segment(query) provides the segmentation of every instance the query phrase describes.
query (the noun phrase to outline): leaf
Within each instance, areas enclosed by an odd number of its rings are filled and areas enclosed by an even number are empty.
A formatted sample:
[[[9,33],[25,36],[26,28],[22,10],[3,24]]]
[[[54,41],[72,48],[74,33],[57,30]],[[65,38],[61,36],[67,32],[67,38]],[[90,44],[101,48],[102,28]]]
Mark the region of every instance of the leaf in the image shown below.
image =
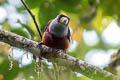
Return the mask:
[[[83,29],[79,27],[74,31],[74,32],[72,36],[73,40],[75,40],[79,43],[83,42],[82,41],[82,37]]]
[[[67,12],[73,13],[80,12],[78,11],[77,11],[76,7],[75,9],[76,5],[77,5],[82,1],[76,0],[56,0],[53,2],[55,5],[59,10],[63,10]]]
[[[47,1],[43,1],[41,5],[40,4],[39,17],[39,21],[42,27],[42,32],[43,30],[43,25],[45,28],[45,25],[47,25],[49,20],[53,19],[54,18],[58,15],[59,11],[60,10],[57,10],[56,6],[53,4]]]
[[[116,19],[118,25],[120,28],[120,16],[118,15]]]
[[[3,80],[4,78],[2,74],[0,74],[0,80]]]
[[[90,79],[86,77],[81,74],[80,76],[77,76],[77,74],[73,73],[73,80],[90,80]],[[79,73],[78,72],[78,74],[79,74]]]
[[[120,14],[120,9],[119,11],[120,4],[120,0],[114,0],[116,1],[112,0],[106,1],[105,0],[101,0],[100,3],[99,8],[100,6],[103,10],[105,16],[106,15],[113,16],[114,14],[118,14],[116,15]]]
[[[17,67],[18,66],[17,63],[15,63],[13,70],[9,70],[9,61],[5,60],[3,61],[3,63],[0,65],[0,74],[2,74],[4,78],[4,80],[13,80],[17,75],[20,72],[20,69]],[[16,66],[17,65],[17,66]]]
[[[0,65],[3,61],[3,59],[0,55]]]
[[[111,18],[113,17],[107,16],[103,16],[103,10],[102,9],[98,9],[96,16],[93,20],[92,24],[95,30],[99,33],[101,33],[109,24],[113,19]]]
[[[11,32],[13,32],[22,36],[27,37],[28,37],[28,34],[22,29],[25,29],[21,27],[19,28],[13,28],[12,27]]]
[[[30,9],[37,8],[39,5],[40,7],[40,5],[42,1],[43,0],[25,0],[26,4],[28,5]]]
[[[21,25],[26,28],[29,32],[32,38],[33,39],[35,35],[34,31],[31,29],[32,28],[27,25],[23,24]]]

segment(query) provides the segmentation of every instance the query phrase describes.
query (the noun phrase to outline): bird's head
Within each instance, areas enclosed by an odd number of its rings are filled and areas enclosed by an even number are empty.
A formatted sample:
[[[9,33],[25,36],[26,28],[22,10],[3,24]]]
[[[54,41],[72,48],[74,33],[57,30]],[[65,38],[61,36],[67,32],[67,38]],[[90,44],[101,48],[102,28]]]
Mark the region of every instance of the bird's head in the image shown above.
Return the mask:
[[[56,17],[56,18],[59,24],[62,24],[67,26],[69,24],[70,18],[68,16],[61,14]]]
[[[66,35],[68,31],[68,26],[70,19],[68,16],[62,14],[58,15],[55,19],[52,20],[49,26],[50,33],[58,37],[62,37]]]

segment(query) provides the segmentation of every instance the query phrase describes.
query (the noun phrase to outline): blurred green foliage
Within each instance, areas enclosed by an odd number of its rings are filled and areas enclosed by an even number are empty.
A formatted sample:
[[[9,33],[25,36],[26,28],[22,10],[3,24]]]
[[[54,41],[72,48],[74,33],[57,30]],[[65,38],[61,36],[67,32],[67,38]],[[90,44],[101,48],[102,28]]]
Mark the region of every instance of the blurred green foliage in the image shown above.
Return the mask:
[[[107,50],[111,48],[119,49],[120,48],[119,46],[113,47],[110,46],[105,44],[101,38],[101,34],[111,21],[116,20],[119,25],[120,25],[120,0],[77,0],[25,0],[25,1],[34,14],[36,18],[39,25],[40,25],[40,29],[44,32],[44,28],[50,20],[56,17],[57,15],[62,13],[67,15],[71,17],[70,25],[74,33],[73,40],[76,40],[78,44],[78,47],[73,51],[69,53],[71,55],[80,59],[84,60],[84,58],[87,52],[92,49],[102,49]],[[22,78],[24,78],[27,80],[33,80],[29,77],[32,76],[34,77],[34,80],[37,80],[37,75],[34,71],[34,65],[33,63],[28,65],[21,68],[18,67],[19,62],[18,64],[17,60],[14,64],[15,64],[13,70],[9,71],[9,61],[5,59],[8,53],[8,52],[0,52],[0,75],[3,75],[3,78],[0,77],[0,80],[12,80],[22,75]],[[7,20],[5,22],[1,23],[0,24],[4,26],[2,28],[18,34],[29,38],[28,33],[25,32],[24,29],[27,29],[30,35],[32,40],[40,41],[38,33],[33,22],[31,18],[30,17],[27,24],[22,24],[21,27],[15,28],[14,28],[11,26],[9,24]],[[82,38],[82,34],[84,30],[94,30],[96,31],[98,35],[100,40],[99,43],[94,46],[89,46],[85,44]],[[45,69],[41,74],[41,80],[51,80],[55,78],[56,77],[52,75],[48,75],[48,72],[50,72],[50,74],[54,74],[54,70],[52,69],[48,69],[48,65],[46,64],[44,65]],[[77,77],[75,73],[70,71],[66,72],[66,73],[67,74],[69,73],[70,75],[65,75],[68,77],[71,76],[71,80],[90,80],[90,79],[84,76],[80,77]],[[8,1],[6,0],[0,0],[0,6],[3,6],[4,4],[8,4]],[[17,9],[19,13],[21,13],[26,9],[22,6],[18,8]],[[107,18],[107,22],[104,24],[102,24],[102,20]],[[0,50],[2,51],[3,49],[3,47],[1,47]],[[7,50],[10,48],[6,48],[5,46],[5,50]],[[68,80],[65,78],[61,80]],[[64,75],[65,73],[61,73]],[[18,0],[14,0],[16,1]]]

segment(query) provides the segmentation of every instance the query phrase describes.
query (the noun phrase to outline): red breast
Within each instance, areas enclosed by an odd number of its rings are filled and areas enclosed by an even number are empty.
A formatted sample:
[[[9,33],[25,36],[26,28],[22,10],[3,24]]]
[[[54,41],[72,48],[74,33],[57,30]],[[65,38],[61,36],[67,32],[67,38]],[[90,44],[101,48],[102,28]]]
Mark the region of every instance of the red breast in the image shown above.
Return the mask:
[[[67,35],[61,38],[54,37],[50,34],[48,25],[46,28],[46,30],[43,35],[42,40],[44,44],[48,46],[53,48],[66,50],[69,46],[69,41],[67,37]]]

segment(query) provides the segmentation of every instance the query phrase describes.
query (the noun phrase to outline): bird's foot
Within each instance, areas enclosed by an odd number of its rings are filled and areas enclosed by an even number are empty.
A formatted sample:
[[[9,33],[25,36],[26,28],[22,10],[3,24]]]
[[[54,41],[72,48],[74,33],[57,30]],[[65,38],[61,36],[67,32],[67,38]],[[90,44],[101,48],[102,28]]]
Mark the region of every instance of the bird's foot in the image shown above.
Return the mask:
[[[56,51],[59,53],[66,53],[66,50],[57,49]]]
[[[44,43],[43,42],[39,42],[38,45],[43,45]]]

